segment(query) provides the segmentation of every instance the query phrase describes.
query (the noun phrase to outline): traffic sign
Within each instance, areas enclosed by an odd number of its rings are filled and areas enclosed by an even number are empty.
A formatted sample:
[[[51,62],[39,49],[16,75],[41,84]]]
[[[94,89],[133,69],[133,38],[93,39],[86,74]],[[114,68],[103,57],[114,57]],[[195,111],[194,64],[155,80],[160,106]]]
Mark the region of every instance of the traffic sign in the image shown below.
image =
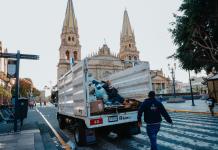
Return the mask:
[[[38,60],[39,59],[39,55],[35,55],[25,54],[20,54],[20,58],[18,59],[29,59]],[[0,53],[0,58],[17,58],[17,54],[15,53]]]

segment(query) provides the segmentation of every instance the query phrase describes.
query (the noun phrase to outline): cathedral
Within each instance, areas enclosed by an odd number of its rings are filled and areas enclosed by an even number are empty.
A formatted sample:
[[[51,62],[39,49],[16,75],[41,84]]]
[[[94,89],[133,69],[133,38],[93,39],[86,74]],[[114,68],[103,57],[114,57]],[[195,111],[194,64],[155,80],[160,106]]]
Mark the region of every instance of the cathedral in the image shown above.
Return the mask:
[[[120,49],[118,55],[112,54],[109,47],[105,44],[99,49],[98,53],[92,55],[89,58],[93,74],[99,74],[97,78],[101,78],[111,74],[117,71],[123,70],[125,68],[131,67],[139,62],[139,52],[136,47],[135,36],[131,26],[127,10],[125,10],[123,20],[122,31],[120,37]],[[74,11],[72,0],[68,0],[66,12],[61,35],[61,45],[59,49],[59,60],[57,74],[58,79],[70,69],[70,63],[72,60],[76,63],[81,60],[81,47],[79,39],[77,20]]]
[[[122,28],[120,36],[120,46],[119,51],[117,55],[111,53],[110,49],[106,43],[98,50],[98,52],[88,57],[90,70],[89,70],[96,79],[101,79],[106,77],[109,75],[127,68],[132,67],[137,64],[141,62],[139,58],[139,52],[136,46],[135,35],[133,31],[131,26],[130,21],[127,10],[124,11]],[[59,50],[59,60],[57,72],[57,77],[58,79],[66,73],[70,68],[70,63],[73,61],[74,64],[78,63],[81,59],[81,47],[79,39],[78,26],[76,17],[74,11],[72,0],[68,0],[66,12],[61,35],[61,44]],[[162,82],[165,83],[165,81]]]

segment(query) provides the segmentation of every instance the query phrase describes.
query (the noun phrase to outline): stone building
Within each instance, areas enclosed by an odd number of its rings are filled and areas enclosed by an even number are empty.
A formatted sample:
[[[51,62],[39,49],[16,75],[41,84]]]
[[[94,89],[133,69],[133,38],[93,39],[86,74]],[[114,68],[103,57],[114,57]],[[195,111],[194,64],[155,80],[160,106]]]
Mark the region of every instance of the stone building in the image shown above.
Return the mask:
[[[94,54],[88,57],[90,70],[89,70],[95,78],[100,79],[104,78],[113,73],[133,66],[140,63],[139,55],[140,53],[136,46],[135,35],[130,23],[130,21],[127,10],[124,10],[123,21],[120,37],[120,46],[118,54],[112,54],[110,49],[106,43]],[[59,51],[60,57],[58,65],[58,79],[65,73],[70,69],[70,62],[73,57],[74,62],[76,63],[81,60],[81,48],[79,40],[78,26],[74,11],[72,0],[68,0],[67,8],[64,21],[61,37],[61,45]],[[162,70],[152,70],[151,73],[153,89],[158,93],[162,92],[166,93],[166,91],[169,87],[170,79],[164,76]]]
[[[90,57],[88,57],[89,61],[89,70],[96,79],[101,79],[106,77],[115,72],[116,72],[120,71],[124,69],[124,64],[120,59],[118,56],[111,54],[109,47],[105,44],[99,49],[98,53]]]
[[[151,75],[152,85],[152,89],[158,94],[160,94],[169,93],[171,86],[171,81],[169,77],[165,77],[165,75],[163,73],[162,69],[160,70],[152,70],[150,71]]]
[[[70,62],[72,62],[76,63],[81,60],[81,45],[80,45],[78,29],[77,20],[75,16],[72,0],[68,0],[67,8],[66,10],[65,17],[62,30],[61,37],[61,44],[59,50],[59,61],[58,66],[57,77],[58,79],[70,69]]]
[[[124,12],[123,22],[122,31],[120,37],[120,47],[119,56],[122,61],[124,61],[125,65],[126,68],[131,67],[136,64],[139,60],[139,52],[136,47],[135,36],[133,30],[132,30],[129,18],[127,11],[126,9]]]
[[[107,44],[103,45],[96,54],[89,58],[89,64],[91,67],[91,71],[95,77],[100,78],[105,77],[113,73],[124,69],[133,66],[139,62],[139,52],[136,47],[135,36],[131,26],[127,10],[124,11],[122,30],[120,37],[120,49],[118,55],[112,54]],[[58,79],[70,69],[70,64],[73,59],[75,64],[76,63],[81,60],[81,46],[79,41],[79,37],[77,21],[75,15],[72,0],[68,0],[67,8],[66,10],[61,37],[61,45],[59,49],[59,60],[57,74]]]
[[[9,79],[7,77],[7,65],[8,59],[4,58],[0,58],[0,85],[5,86],[6,86],[7,82],[9,82]],[[7,53],[7,49],[2,47],[4,46],[3,45],[1,40],[0,43],[0,52],[3,53]]]

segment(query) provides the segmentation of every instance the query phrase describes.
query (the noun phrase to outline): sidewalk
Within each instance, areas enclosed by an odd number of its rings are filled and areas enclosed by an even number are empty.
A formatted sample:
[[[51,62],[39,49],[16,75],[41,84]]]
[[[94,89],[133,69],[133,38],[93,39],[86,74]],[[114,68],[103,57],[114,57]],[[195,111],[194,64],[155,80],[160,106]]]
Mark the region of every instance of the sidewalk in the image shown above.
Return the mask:
[[[21,131],[19,131],[20,129],[20,122],[18,122],[18,131],[20,132],[14,132],[13,129],[13,121],[12,123],[0,122],[0,150],[6,150],[4,149],[11,150],[45,150],[42,137],[43,138],[39,129],[39,128],[35,122],[39,119],[37,118],[32,118],[34,117],[32,113],[33,113],[34,110],[29,110],[27,119],[24,120],[24,123]]]
[[[25,130],[20,132],[14,133],[8,133],[0,134],[0,150],[6,150],[4,149],[15,150],[35,150],[44,150],[44,146],[43,146],[41,137],[40,133],[41,132],[37,129],[33,130]]]
[[[194,100],[195,106],[192,106],[192,102],[191,100],[187,100],[183,103],[169,103],[163,102],[163,104],[168,111],[173,112],[188,112],[193,113],[206,114],[210,114],[208,106],[205,100]],[[218,105],[215,105],[214,110],[216,116],[218,116]]]

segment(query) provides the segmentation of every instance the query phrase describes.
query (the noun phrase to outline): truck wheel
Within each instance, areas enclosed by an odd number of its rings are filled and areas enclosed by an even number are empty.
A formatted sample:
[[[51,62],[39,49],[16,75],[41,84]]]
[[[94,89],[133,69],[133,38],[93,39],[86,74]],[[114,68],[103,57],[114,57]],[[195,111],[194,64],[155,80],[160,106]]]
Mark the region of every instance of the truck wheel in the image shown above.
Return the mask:
[[[58,121],[60,129],[65,129],[66,127],[66,125],[64,120],[61,116],[60,118],[59,116]]]
[[[85,128],[84,130],[83,126],[76,126],[74,132],[74,138],[77,145],[81,146],[85,145],[86,141],[85,143]]]

